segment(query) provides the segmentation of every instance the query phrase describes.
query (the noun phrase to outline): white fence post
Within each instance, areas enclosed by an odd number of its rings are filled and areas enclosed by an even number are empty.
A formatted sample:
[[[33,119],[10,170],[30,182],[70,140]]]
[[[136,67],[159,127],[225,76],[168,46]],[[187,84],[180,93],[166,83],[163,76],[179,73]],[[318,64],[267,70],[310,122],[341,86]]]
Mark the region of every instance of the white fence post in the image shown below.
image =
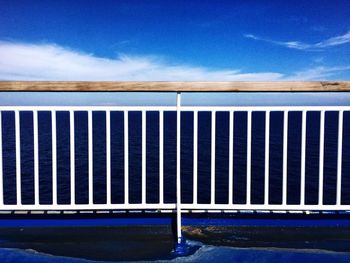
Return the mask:
[[[176,143],[177,149],[177,157],[176,162],[177,166],[176,175],[176,211],[177,225],[176,223],[177,231],[177,243],[181,243],[182,238],[181,227],[181,206],[180,208],[181,202],[181,159],[180,161],[181,155],[181,94],[179,91],[177,94],[176,101],[177,105],[176,109],[177,115],[177,139]]]

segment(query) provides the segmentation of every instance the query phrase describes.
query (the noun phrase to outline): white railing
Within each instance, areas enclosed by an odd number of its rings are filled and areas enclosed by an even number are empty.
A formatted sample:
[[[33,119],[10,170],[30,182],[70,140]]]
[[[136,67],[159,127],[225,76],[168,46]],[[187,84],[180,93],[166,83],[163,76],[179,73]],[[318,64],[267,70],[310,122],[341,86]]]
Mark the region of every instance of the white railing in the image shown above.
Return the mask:
[[[106,107],[102,106],[87,107],[83,106],[0,106],[0,112],[9,111],[15,113],[16,192],[17,203],[9,205],[4,203],[3,196],[3,159],[1,154],[0,163],[0,210],[83,210],[106,209],[176,209],[179,203],[182,210],[239,210],[243,209],[254,210],[350,210],[350,205],[342,205],[341,200],[341,194],[343,130],[343,111],[350,111],[350,106],[302,106],[255,106],[251,107],[193,106],[166,106],[158,107],[110,106]],[[177,111],[177,160],[180,160],[180,120],[182,111],[193,112],[193,203],[182,203],[179,193],[176,203],[164,203],[164,158],[164,111]],[[233,162],[229,162],[228,186],[228,204],[215,204],[215,173],[216,157],[215,152],[216,116],[216,112],[229,112],[229,160],[233,160],[234,122],[234,115],[236,111],[247,113],[246,204],[235,204],[233,200]],[[318,199],[318,204],[314,205],[305,204],[305,176],[306,144],[306,114],[311,111],[320,112],[319,180]],[[287,174],[288,116],[290,111],[302,113],[301,160],[300,204],[287,204]],[[323,204],[324,143],[325,115],[329,111],[337,111],[339,116],[338,129],[336,203],[332,205]],[[251,160],[252,112],[265,112],[265,156],[264,185],[264,204],[251,204]],[[84,111],[88,113],[88,178],[89,200],[87,204],[75,204],[75,129],[74,125],[75,111]],[[38,115],[40,111],[51,111],[52,143],[52,204],[39,204],[39,174]],[[270,116],[270,112],[283,112],[283,153],[282,204],[269,204],[269,196]],[[93,136],[92,111],[104,111],[106,116],[106,204],[93,204]],[[70,124],[70,204],[57,204],[57,161],[56,114],[58,112],[69,112]],[[112,204],[111,199],[111,131],[110,115],[112,111],[124,112],[124,204]],[[129,136],[128,113],[132,111],[142,112],[142,187],[141,200],[139,204],[129,203]],[[157,111],[159,115],[159,203],[146,203],[146,115],[147,111]],[[29,111],[33,112],[34,178],[34,204],[22,204],[21,173],[20,111]],[[198,112],[211,112],[211,143],[210,202],[206,204],[201,204],[197,202],[198,192]],[[178,192],[180,193],[180,167],[181,163],[177,161],[176,186]],[[0,140],[0,151],[2,154],[2,140]],[[2,129],[0,129],[0,137],[2,137]]]
[[[157,210],[161,212],[177,212],[178,226],[181,221],[181,213],[190,211],[197,212],[230,211],[236,210],[291,211],[326,210],[350,210],[350,205],[344,205],[341,200],[342,180],[343,117],[344,111],[350,111],[350,106],[215,106],[181,106],[180,99],[180,94],[177,94],[177,106],[163,106],[159,107],[147,106],[28,106],[0,106],[0,125],[2,125],[2,112],[6,111],[15,112],[16,198],[16,204],[5,204],[3,190],[3,145],[2,126],[0,131],[0,210],[12,211],[19,210],[150,210]],[[312,205],[305,203],[306,135],[307,112],[315,111],[320,113],[319,175],[318,204]],[[336,201],[334,205],[323,204],[323,193],[325,117],[325,112],[334,111],[338,112],[338,136],[336,190]],[[291,111],[300,112],[302,116],[301,143],[301,163],[300,204],[288,204],[287,199],[288,194],[294,194],[287,192],[288,130],[288,118]],[[52,204],[39,204],[39,143],[38,114],[41,110],[51,112],[52,141]],[[58,111],[69,112],[70,124],[70,195],[71,199],[69,204],[57,204],[57,126],[56,115]],[[76,111],[88,112],[88,204],[77,204],[75,198],[75,133],[74,120]],[[283,112],[283,159],[282,182],[282,204],[269,204],[270,130],[270,112]],[[106,114],[106,202],[102,204],[94,204],[93,199],[93,164],[93,127],[92,123],[94,111],[102,111]],[[150,111],[157,111],[159,116],[159,203],[146,203],[146,114]],[[263,204],[252,204],[251,199],[252,180],[251,170],[252,150],[252,112],[265,112],[265,138],[264,199]],[[111,112],[123,112],[124,116],[124,203],[114,204],[111,199]],[[233,191],[234,173],[233,169],[234,127],[234,116],[237,111],[246,112],[247,116],[246,196],[245,204],[236,204],[233,199]],[[21,122],[20,115],[21,111],[31,111],[33,116],[34,174],[34,204],[22,204],[21,176],[21,151],[20,130]],[[229,142],[228,186],[228,202],[224,204],[216,204],[215,199],[216,189],[215,185],[216,179],[215,169],[216,161],[216,116],[217,112],[227,112],[229,116]],[[141,203],[129,203],[129,126],[128,119],[130,111],[137,111],[142,113],[142,158],[141,191]],[[198,112],[211,112],[210,202],[206,204],[198,203]],[[164,111],[177,112],[176,169],[176,202],[170,203],[164,203]],[[181,140],[180,136],[181,126],[181,112],[193,112],[193,203],[181,203],[181,161]]]

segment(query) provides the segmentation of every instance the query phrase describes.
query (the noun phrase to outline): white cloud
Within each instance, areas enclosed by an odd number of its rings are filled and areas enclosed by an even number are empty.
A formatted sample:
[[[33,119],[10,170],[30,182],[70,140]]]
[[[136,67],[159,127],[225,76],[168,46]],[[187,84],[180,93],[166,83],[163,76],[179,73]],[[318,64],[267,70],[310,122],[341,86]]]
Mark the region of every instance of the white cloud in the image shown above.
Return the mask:
[[[329,67],[320,66],[312,68],[296,72],[293,74],[284,78],[286,80],[301,80],[305,81],[310,80],[323,80],[335,75],[341,72],[350,70],[350,66],[336,67]]]
[[[287,42],[273,40],[259,37],[252,34],[245,34],[244,37],[255,40],[262,41],[270,43],[288,48],[302,50],[318,50],[324,48],[341,45],[343,44],[350,43],[350,31],[349,31],[343,35],[330,38],[320,42],[312,44],[305,43],[298,41],[285,41]]]
[[[114,59],[103,58],[88,54],[79,52],[56,45],[52,44],[35,44],[19,43],[0,41],[0,80],[78,80],[91,81],[95,80],[106,81],[237,81],[241,80],[260,81],[280,80],[284,75],[274,72],[250,73],[244,73],[238,70],[215,70],[202,67],[197,67],[185,65],[172,65],[168,63],[162,62],[153,57],[149,57],[122,55]]]
[[[332,67],[320,66],[295,72],[288,75],[277,72],[261,72],[257,73],[253,72],[244,73],[239,70],[218,70],[185,65],[174,65],[161,61],[155,57],[122,55],[114,59],[103,58],[88,54],[79,52],[53,44],[35,44],[19,43],[0,41],[0,80],[63,80],[70,81],[74,80],[89,81],[264,81],[287,80],[324,80],[341,72],[350,70],[350,66],[336,67]]]
[[[350,42],[350,31],[347,32],[347,33],[343,35],[330,38],[324,41],[320,42],[314,45],[317,47],[321,47],[319,48],[326,47],[334,46],[338,45],[345,44]]]

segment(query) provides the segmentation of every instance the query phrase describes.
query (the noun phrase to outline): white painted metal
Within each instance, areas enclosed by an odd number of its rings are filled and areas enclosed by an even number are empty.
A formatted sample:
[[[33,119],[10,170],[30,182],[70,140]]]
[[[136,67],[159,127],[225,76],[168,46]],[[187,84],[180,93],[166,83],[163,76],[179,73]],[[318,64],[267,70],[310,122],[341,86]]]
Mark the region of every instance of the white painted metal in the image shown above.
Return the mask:
[[[3,205],[3,155],[2,138],[2,112],[0,112],[0,206]]]
[[[76,111],[128,111],[137,111],[139,112],[144,110],[151,111],[157,111],[161,110],[166,111],[176,111],[176,106],[0,106],[0,111],[31,111],[35,110],[42,111],[61,111],[65,112]]]
[[[39,153],[38,134],[38,111],[33,111],[33,137],[34,159],[34,202],[37,206],[39,203]]]
[[[244,112],[253,111],[278,111],[282,112],[287,111],[320,111],[325,109],[326,107],[328,111],[337,111],[341,110],[346,111],[350,110],[350,106],[182,106],[180,111],[191,111],[195,110],[200,111],[225,111],[229,112],[230,110],[237,111],[246,111]]]
[[[336,198],[336,205],[341,205],[341,191],[342,171],[342,153],[343,135],[343,110],[339,111],[338,120],[338,143],[337,162],[337,179]]]
[[[176,165],[177,165],[176,170],[176,205],[177,225],[176,223],[177,229],[177,243],[181,243],[182,236],[181,229],[181,206],[180,208],[181,202],[181,113],[180,109],[181,105],[181,93],[177,93],[177,135],[176,146],[177,150]]]
[[[321,111],[320,112],[320,137],[319,156],[319,189],[318,204],[321,205],[323,204],[323,185],[324,165],[324,140],[325,120],[325,111],[323,110]]]
[[[129,154],[128,129],[129,124],[128,123],[128,111],[124,111],[124,203],[127,204],[129,203]]]
[[[56,111],[51,111],[51,120],[52,140],[52,206],[57,205],[57,147],[56,118]]]
[[[194,111],[193,114],[194,114],[193,117],[193,203],[197,205],[198,193],[197,187],[198,183],[198,111]]]
[[[93,194],[94,190],[93,185],[93,125],[92,112],[90,109],[88,112],[88,161],[88,187],[89,193],[88,202],[89,204],[93,204]]]
[[[3,205],[3,162],[1,153],[0,160],[0,211],[15,210],[21,211],[40,210],[60,211],[65,210],[137,210],[156,209],[154,210],[176,212],[178,238],[181,239],[181,213],[190,211],[199,212],[254,210],[267,211],[309,211],[350,210],[350,205],[341,205],[341,198],[343,126],[343,112],[350,110],[348,106],[303,107],[295,106],[267,106],[241,107],[181,106],[181,95],[177,94],[177,107],[142,107],[102,106],[92,107],[78,106],[70,107],[52,106],[37,107],[25,106],[1,106],[0,111],[15,111],[15,123],[16,185],[17,205]],[[307,111],[320,111],[320,129],[319,190],[318,205],[305,205],[305,168]],[[323,196],[324,140],[325,115],[327,111],[339,111],[338,136],[337,184],[336,205],[323,205]],[[288,111],[302,111],[301,154],[301,188],[299,205],[287,205],[287,194],[288,122]],[[75,142],[74,111],[88,111],[89,204],[75,204]],[[56,114],[57,110],[70,112],[70,129],[71,205],[57,205],[57,131]],[[234,133],[234,110],[247,111],[247,186],[246,190],[247,198],[245,204],[233,204],[233,155]],[[280,111],[284,113],[283,132],[283,173],[282,204],[278,205],[269,204],[269,193],[270,111]],[[39,144],[38,111],[49,110],[51,114],[52,136],[52,173],[53,201],[51,205],[40,205],[39,200]],[[216,114],[219,110],[229,112],[229,164],[228,189],[229,196],[227,204],[215,204],[215,164],[216,152],[215,148],[216,130]],[[251,203],[252,116],[253,111],[265,111],[265,141],[264,204],[255,205]],[[106,181],[106,188],[107,200],[105,204],[93,204],[93,112],[103,110],[106,115],[106,165],[107,170]],[[210,111],[212,116],[211,131],[211,195],[209,204],[197,204],[198,184],[198,111]],[[22,205],[21,168],[20,113],[25,110],[33,112],[34,146],[34,205]],[[111,204],[111,113],[114,110],[124,111],[124,177],[124,204]],[[129,111],[142,111],[142,117],[142,195],[141,202],[137,204],[129,204],[129,128],[128,117]],[[159,203],[149,205],[146,201],[146,135],[147,111],[158,110],[159,117]],[[176,110],[177,114],[176,163],[176,203],[164,204],[164,110]],[[189,204],[181,203],[181,115],[182,111],[192,111],[194,115],[193,126],[193,202]],[[2,150],[2,112],[0,112],[0,154]]]
[[[75,134],[74,115],[74,111],[70,111],[70,196],[71,200],[70,202],[71,204],[75,204]]]
[[[302,111],[302,127],[301,146],[301,175],[300,194],[300,204],[303,205],[305,204],[305,173],[306,153],[306,119],[307,115],[306,114],[306,110]]]
[[[115,111],[140,111],[144,110],[151,111],[176,111],[177,107],[175,106],[0,106],[0,111],[31,111],[35,110],[42,111],[53,111],[51,110],[60,111],[90,111],[108,111],[106,110]],[[338,110],[348,111],[350,110],[350,106],[267,106],[261,105],[263,106],[181,106],[181,111],[194,111],[192,110],[201,111],[225,111],[229,112],[230,110],[237,111],[282,111],[321,111],[326,109],[328,111],[340,111]]]
[[[19,205],[4,205],[1,211],[11,211],[50,210],[52,211],[67,210],[136,210],[154,209],[157,210],[168,209],[172,209],[176,211],[176,203],[156,204],[127,204],[123,204],[113,204],[109,205],[103,204],[77,204],[73,205],[69,204],[64,204],[50,205],[52,204],[32,205],[27,204]],[[251,204],[249,207],[245,204],[236,204],[232,205],[226,204],[198,204],[196,205],[183,203],[181,206],[181,212],[186,209],[195,210],[248,210],[255,211],[253,210],[272,211],[294,211],[292,210],[301,211],[350,211],[350,205],[293,205],[289,204],[285,205],[277,205]]]
[[[128,204],[122,203],[124,204],[109,204],[111,205],[103,204],[58,204],[54,205],[50,204],[46,204],[36,205],[32,204],[12,205],[3,205],[0,211],[22,211],[41,210],[60,211],[64,210],[68,211],[77,210],[77,211],[82,210],[138,210],[153,209],[157,210],[164,209],[169,209],[176,210],[176,203],[156,204],[140,204],[142,203],[134,204]]]
[[[247,164],[246,170],[247,168],[246,174],[247,172],[246,185],[246,204],[249,205],[251,204],[251,147],[252,127],[252,120],[251,122],[252,116],[252,111],[248,111],[247,114],[247,162],[246,166]]]
[[[215,150],[216,144],[216,134],[216,113],[217,112],[213,111],[211,113],[211,188],[210,203],[213,204],[215,203],[215,164],[216,148]]]
[[[234,133],[233,135],[234,129],[234,115],[233,111],[230,111],[229,114],[229,171],[228,190],[229,199],[228,197],[228,203],[231,204],[233,203],[233,141]]]
[[[266,111],[265,116],[265,157],[264,184],[264,203],[266,206],[269,202],[269,161],[270,149],[269,151],[270,145],[270,111]]]
[[[146,203],[146,111],[142,111],[142,169],[141,188],[142,194],[141,192],[142,200],[141,202],[144,204]]]
[[[16,144],[15,142],[16,160],[16,191],[17,205],[21,205],[22,204],[21,195],[21,152],[20,133],[20,115],[19,110],[16,110],[15,113],[15,138]]]
[[[282,192],[282,204],[287,204],[287,161],[288,141],[288,115],[289,115],[288,111],[284,111],[283,133],[283,165]]]
[[[323,206],[315,205],[299,205],[286,204],[288,205],[276,204],[277,205],[271,204],[267,205],[261,204],[250,204],[252,205],[240,204],[229,205],[227,204],[217,204],[213,205],[209,204],[197,204],[194,208],[193,204],[181,204],[181,209],[190,209],[213,210],[252,210],[250,211],[259,210],[283,211],[281,210],[288,211],[296,210],[299,211],[333,211],[350,210],[350,205],[321,205]]]
[[[106,203],[109,204],[111,203],[111,134],[110,111],[106,111]]]
[[[162,204],[164,203],[164,113],[165,112],[161,111],[159,113],[159,203]]]

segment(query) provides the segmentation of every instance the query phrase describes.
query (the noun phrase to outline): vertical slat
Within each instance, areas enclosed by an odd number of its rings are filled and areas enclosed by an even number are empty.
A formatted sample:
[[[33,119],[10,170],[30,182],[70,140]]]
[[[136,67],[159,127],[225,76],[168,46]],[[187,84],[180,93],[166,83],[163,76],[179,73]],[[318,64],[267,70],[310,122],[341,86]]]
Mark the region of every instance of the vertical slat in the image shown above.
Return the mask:
[[[341,205],[341,191],[342,171],[342,155],[343,135],[343,110],[341,110],[339,111],[338,120],[338,143],[337,162],[337,186],[336,199],[336,203],[337,205]]]
[[[229,114],[229,171],[228,190],[228,202],[229,204],[233,204],[233,142],[234,134],[233,136],[234,128],[234,116],[233,111],[230,111]]]
[[[270,151],[270,111],[266,111],[265,116],[265,161],[264,180],[264,203],[266,206],[269,202],[269,163],[270,157],[269,159]]]
[[[142,111],[142,173],[141,182],[142,196],[141,201],[142,199],[142,204],[145,204],[146,202],[146,111]]]
[[[323,204],[323,188],[324,168],[324,139],[325,119],[325,111],[321,111],[320,114],[320,136],[319,155],[319,187],[318,204],[321,205]]]
[[[216,111],[212,111],[211,126],[211,204],[214,204],[215,202],[215,171],[216,143]]]
[[[21,154],[20,135],[20,115],[18,110],[16,110],[15,113],[15,134],[16,160],[16,191],[17,205],[18,205],[22,204],[21,193]]]
[[[129,187],[128,189],[129,183],[129,151],[128,132],[128,111],[124,111],[124,203],[127,204],[129,203]]]
[[[73,204],[75,204],[75,134],[74,115],[74,111],[70,111],[70,195],[71,199],[70,203]]]
[[[106,112],[106,196],[107,194],[106,199],[107,204],[111,204],[111,133],[110,116],[111,113],[108,109]]]
[[[2,138],[2,113],[0,110],[0,206],[3,205],[3,155]]]
[[[193,114],[193,139],[193,203],[196,204],[197,204],[198,200],[197,201],[198,197],[198,111],[194,111]]]
[[[301,175],[300,194],[300,204],[303,205],[305,204],[305,173],[306,153],[306,111],[302,111],[302,127],[301,146]]]
[[[251,121],[252,115],[252,111],[248,111],[247,114],[247,165],[246,170],[247,168],[246,189],[246,203],[247,205],[251,204],[251,141],[252,125]]]
[[[35,205],[38,205],[39,203],[39,154],[38,135],[38,111],[34,110],[36,111],[33,111],[33,134],[34,158],[34,201]]]
[[[52,138],[52,201],[53,205],[56,205],[57,203],[57,142],[56,119],[56,111],[51,111],[51,118]]]
[[[159,111],[159,200],[160,204],[163,204],[164,202],[164,113],[163,111]]]
[[[88,183],[89,197],[88,201],[91,206],[93,203],[93,193],[94,189],[93,184],[93,134],[92,111],[90,111],[92,110],[88,111]]]
[[[177,138],[176,142],[177,154],[176,163],[177,167],[176,174],[176,198],[177,230],[177,239],[178,243],[181,243],[182,238],[181,227],[181,206],[180,208],[181,202],[181,108],[180,110],[181,102],[181,94],[179,91],[177,94]]]
[[[289,114],[288,111],[284,111],[284,115],[283,134],[283,173],[282,178],[282,203],[283,205],[287,204],[287,164],[288,144],[288,118]]]

